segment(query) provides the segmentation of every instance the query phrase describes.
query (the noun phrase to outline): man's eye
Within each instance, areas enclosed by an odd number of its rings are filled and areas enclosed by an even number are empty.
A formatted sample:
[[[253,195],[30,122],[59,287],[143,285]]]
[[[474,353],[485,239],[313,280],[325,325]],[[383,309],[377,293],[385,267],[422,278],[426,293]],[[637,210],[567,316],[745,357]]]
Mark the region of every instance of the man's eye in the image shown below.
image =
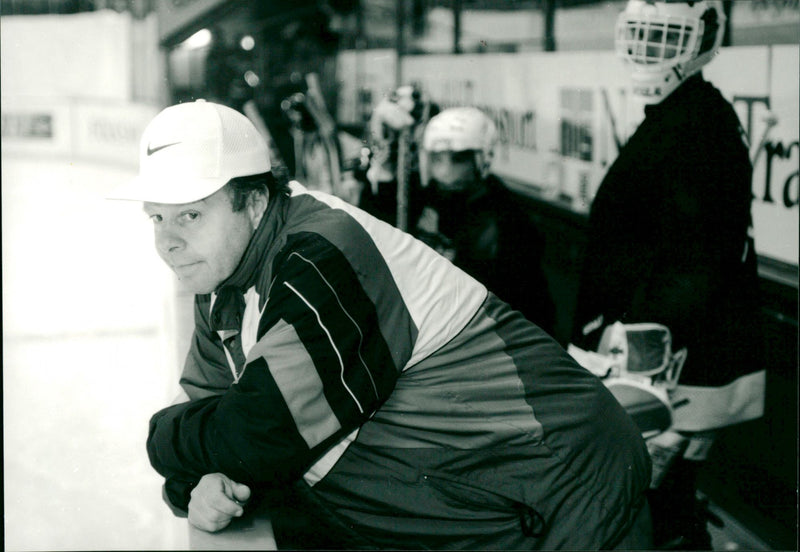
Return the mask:
[[[150,215],[150,220],[155,223],[157,222],[161,222],[163,219],[161,215],[157,214]]]
[[[186,221],[193,221],[197,219],[200,215],[199,213],[195,212],[186,212],[181,215],[182,219]]]

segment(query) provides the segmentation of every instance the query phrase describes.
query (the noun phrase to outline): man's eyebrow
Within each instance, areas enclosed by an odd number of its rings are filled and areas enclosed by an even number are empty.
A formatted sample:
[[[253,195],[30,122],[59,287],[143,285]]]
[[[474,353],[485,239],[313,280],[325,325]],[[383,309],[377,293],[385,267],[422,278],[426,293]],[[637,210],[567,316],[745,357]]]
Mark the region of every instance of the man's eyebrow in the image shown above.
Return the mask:
[[[142,211],[145,215],[150,216],[163,212],[163,209],[160,208],[158,204],[150,203],[145,202],[142,206]]]

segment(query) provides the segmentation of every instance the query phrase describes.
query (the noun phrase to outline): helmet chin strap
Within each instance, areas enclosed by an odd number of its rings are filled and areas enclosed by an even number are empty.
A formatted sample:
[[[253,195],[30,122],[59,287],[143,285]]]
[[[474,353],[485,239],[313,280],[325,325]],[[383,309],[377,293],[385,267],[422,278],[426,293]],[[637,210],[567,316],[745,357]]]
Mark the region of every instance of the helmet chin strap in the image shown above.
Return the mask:
[[[652,74],[646,74],[634,72],[631,77],[632,81],[632,94],[640,98],[644,103],[651,104],[656,104],[661,102],[673,92],[689,77],[700,72],[701,67],[697,67],[691,74],[686,74],[683,69],[683,65],[676,65],[664,73]]]
[[[663,76],[665,77],[660,81],[654,82],[653,78],[645,79],[638,79],[636,74],[633,75],[632,91],[633,95],[639,97],[644,103],[651,104],[656,104],[661,102],[675,90],[683,80],[671,71]]]

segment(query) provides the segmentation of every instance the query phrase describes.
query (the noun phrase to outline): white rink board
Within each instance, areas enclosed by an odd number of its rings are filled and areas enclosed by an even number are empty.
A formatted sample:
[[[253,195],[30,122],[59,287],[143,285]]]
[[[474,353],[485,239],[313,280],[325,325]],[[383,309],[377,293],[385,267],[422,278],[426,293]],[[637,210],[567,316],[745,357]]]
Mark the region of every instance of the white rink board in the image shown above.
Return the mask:
[[[580,52],[528,52],[508,54],[409,56],[402,58],[403,82],[417,82],[429,97],[442,106],[475,105],[487,110],[499,125],[500,143],[492,169],[513,186],[581,213],[587,212],[602,178],[618,153],[615,137],[623,144],[642,119],[642,106],[631,98],[626,70],[611,50]],[[753,212],[756,244],[759,254],[797,267],[798,261],[798,162],[800,155],[798,140],[800,64],[798,60],[798,45],[725,48],[703,72],[733,105],[752,142],[751,158],[764,137],[754,168],[753,185]],[[342,52],[338,60],[352,69],[341,76],[343,80],[339,106],[341,122],[358,122],[347,118],[368,108],[358,105],[353,67],[354,52]],[[383,95],[386,82],[392,82],[395,64],[370,64],[370,80],[361,79],[359,86],[372,91],[373,103]],[[767,105],[778,121],[765,137]],[[371,89],[372,82],[382,90]]]
[[[79,97],[99,100],[110,99],[124,101],[130,100],[133,87],[132,59],[132,15],[118,14],[110,10],[67,15],[5,16],[0,20],[0,40],[2,52],[2,96],[19,96],[61,99]]]

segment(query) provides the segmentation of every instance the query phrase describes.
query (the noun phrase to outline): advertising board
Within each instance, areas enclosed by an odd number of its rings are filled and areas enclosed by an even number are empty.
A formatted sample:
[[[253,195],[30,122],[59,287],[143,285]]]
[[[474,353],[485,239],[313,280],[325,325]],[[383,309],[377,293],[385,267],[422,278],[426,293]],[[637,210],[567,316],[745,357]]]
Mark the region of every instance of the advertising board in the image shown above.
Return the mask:
[[[416,83],[439,106],[474,105],[484,109],[496,122],[500,138],[493,169],[512,189],[547,200],[577,213],[587,213],[599,184],[618,151],[643,118],[643,105],[630,94],[626,69],[611,51],[532,53],[408,56],[402,59],[404,83]],[[798,140],[799,71],[798,45],[724,48],[703,72],[733,105],[749,139],[754,167],[753,184],[753,214],[758,254],[796,267],[798,263],[798,166],[800,159]],[[363,85],[343,85],[338,112],[346,118],[358,113],[369,113],[369,107],[358,103],[369,97],[376,103],[393,77],[394,64],[370,64],[370,72],[382,75],[360,80]],[[353,67],[354,52],[342,52],[339,62]]]

